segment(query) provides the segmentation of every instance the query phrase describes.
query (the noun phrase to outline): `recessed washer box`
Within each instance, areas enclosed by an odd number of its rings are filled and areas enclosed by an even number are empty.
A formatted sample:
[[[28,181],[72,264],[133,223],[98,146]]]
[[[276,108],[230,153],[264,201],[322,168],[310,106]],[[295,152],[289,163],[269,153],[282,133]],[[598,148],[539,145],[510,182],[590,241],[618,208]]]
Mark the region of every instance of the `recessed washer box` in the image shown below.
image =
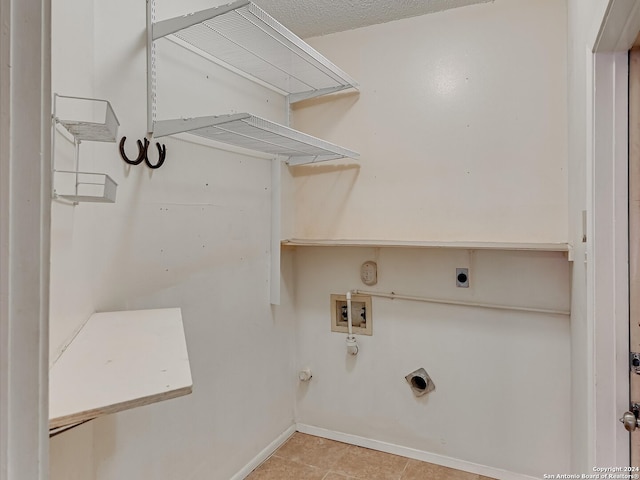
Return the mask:
[[[372,335],[372,304],[371,295],[351,294],[353,334]],[[348,333],[347,308],[346,294],[331,294],[330,298],[331,318],[331,332]]]

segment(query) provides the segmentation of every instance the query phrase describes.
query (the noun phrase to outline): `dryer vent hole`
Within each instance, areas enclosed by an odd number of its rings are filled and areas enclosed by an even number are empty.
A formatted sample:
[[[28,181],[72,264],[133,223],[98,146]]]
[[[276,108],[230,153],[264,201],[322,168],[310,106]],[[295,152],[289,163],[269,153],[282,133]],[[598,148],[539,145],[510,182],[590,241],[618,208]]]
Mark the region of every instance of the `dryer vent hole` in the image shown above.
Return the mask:
[[[419,397],[427,394],[435,390],[435,385],[430,377],[424,368],[420,368],[416,370],[405,376],[405,379],[410,386],[413,393],[416,397]]]
[[[411,386],[419,390],[425,390],[427,387],[427,383],[425,379],[421,377],[415,376],[411,379]]]

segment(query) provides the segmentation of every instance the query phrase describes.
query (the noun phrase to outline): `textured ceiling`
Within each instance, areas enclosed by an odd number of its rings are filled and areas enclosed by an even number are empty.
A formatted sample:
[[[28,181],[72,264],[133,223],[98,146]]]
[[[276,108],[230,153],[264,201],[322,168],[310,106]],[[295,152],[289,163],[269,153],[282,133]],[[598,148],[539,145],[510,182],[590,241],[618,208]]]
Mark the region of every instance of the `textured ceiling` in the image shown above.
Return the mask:
[[[370,25],[383,23],[399,19],[421,15],[474,4],[490,2],[494,0],[252,0],[285,26],[301,37],[305,38],[353,29]]]

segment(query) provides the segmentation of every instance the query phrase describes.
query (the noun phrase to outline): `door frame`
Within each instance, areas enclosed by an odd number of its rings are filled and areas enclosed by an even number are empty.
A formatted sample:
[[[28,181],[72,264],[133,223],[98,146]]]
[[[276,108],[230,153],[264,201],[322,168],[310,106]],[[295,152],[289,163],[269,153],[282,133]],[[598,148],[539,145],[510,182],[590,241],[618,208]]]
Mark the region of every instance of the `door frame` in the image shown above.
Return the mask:
[[[634,0],[611,0],[603,3],[591,36],[593,41],[587,54],[587,240],[587,316],[590,358],[585,362],[592,380],[589,403],[589,467],[629,465],[629,435],[617,420],[629,407],[629,352],[628,217],[628,52],[640,30],[640,5]]]
[[[51,84],[50,73],[50,0],[0,0],[0,480],[44,480],[48,478],[48,360],[50,185]]]

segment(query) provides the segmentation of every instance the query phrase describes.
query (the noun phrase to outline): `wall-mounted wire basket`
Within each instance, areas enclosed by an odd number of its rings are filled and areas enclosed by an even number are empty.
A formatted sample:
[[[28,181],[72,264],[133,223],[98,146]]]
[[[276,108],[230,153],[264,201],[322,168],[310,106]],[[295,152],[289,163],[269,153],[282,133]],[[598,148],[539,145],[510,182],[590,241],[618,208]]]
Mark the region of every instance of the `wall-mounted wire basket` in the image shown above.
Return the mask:
[[[54,105],[54,120],[63,126],[78,141],[89,141],[116,142],[119,122],[110,103],[106,100],[56,95]]]
[[[56,171],[54,173],[55,196],[75,203],[84,202],[91,202],[114,203],[116,199],[117,183],[107,174],[100,173],[69,171]]]
[[[64,96],[55,94],[54,99],[52,122],[53,129],[52,136],[52,153],[55,159],[55,139],[58,132],[57,125],[61,125],[71,135],[75,150],[75,171],[57,170],[53,166],[53,197],[65,199],[76,204],[80,202],[92,202],[115,203],[117,183],[105,173],[81,172],[79,167],[80,159],[80,144],[84,141],[109,142],[116,142],[119,122],[110,103],[105,100],[81,97]]]

